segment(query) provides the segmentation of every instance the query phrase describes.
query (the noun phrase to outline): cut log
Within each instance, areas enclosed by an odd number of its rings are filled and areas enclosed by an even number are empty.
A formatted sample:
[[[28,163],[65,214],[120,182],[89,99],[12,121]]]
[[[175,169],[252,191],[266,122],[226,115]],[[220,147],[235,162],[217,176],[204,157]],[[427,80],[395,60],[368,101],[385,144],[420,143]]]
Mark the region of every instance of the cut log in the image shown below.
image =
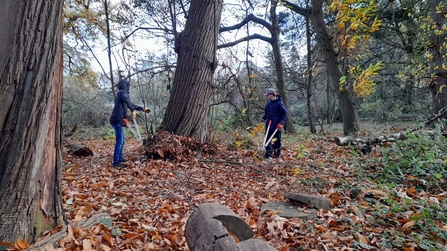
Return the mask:
[[[360,136],[338,137],[334,137],[333,140],[338,146],[357,145],[372,145],[380,143],[389,142],[394,142],[397,140],[403,140],[407,138],[406,134],[404,133],[395,133],[397,134],[393,134],[386,136],[376,136],[378,137],[372,136],[366,137]]]
[[[84,145],[82,144],[77,143],[73,143],[71,139],[69,137],[73,135],[76,131],[78,128],[78,124],[76,124],[72,129],[71,131],[64,133],[64,140],[67,144],[68,142],[68,146],[70,149],[70,154],[72,154],[76,156],[92,156],[94,155],[92,150]]]
[[[308,209],[304,210],[300,209],[302,203],[296,203],[292,201],[287,201],[283,202],[268,202],[264,204],[261,208],[261,214],[269,210],[275,212],[275,214],[279,216],[287,219],[294,218],[300,218],[304,220],[312,220],[317,218],[317,216],[318,210],[312,208],[312,209],[306,208]]]
[[[276,250],[276,249],[259,239],[251,239],[254,235],[252,229],[229,208],[225,206],[215,203],[205,203],[195,209],[188,219],[185,228],[185,234],[188,247],[193,251],[220,251],[235,250],[244,251],[255,250],[264,251]]]
[[[304,194],[294,193],[289,193],[285,196],[290,200],[299,202],[307,205],[311,205],[316,208],[319,209],[329,210],[332,203],[333,202],[329,198]]]
[[[70,150],[70,154],[77,156],[92,156],[94,155],[92,150],[86,146],[82,144],[76,143],[72,143],[71,139],[67,138],[64,138],[65,142],[67,142]]]

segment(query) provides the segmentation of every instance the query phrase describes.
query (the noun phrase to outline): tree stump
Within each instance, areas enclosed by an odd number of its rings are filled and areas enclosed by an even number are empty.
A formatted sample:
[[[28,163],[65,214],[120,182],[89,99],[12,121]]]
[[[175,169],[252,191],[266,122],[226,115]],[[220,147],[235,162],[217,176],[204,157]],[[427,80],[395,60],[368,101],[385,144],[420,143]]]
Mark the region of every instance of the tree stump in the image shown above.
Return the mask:
[[[185,231],[186,241],[191,251],[227,251],[231,250],[246,251],[256,250],[259,251],[274,251],[276,249],[259,239],[251,239],[254,235],[252,229],[230,209],[228,207],[215,203],[205,203],[196,208],[187,220]]]

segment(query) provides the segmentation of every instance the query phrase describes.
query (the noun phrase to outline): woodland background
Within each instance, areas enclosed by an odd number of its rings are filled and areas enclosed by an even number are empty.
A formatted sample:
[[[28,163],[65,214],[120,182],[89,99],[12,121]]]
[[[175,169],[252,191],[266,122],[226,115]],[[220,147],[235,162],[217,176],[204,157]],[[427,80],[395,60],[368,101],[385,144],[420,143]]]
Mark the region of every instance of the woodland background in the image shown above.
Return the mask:
[[[135,2],[117,1],[108,4],[108,16],[104,15],[104,2],[65,1],[64,70],[64,127],[69,128],[77,122],[87,126],[98,126],[107,125],[113,98],[112,84],[117,82],[118,71],[125,76],[130,76],[132,86],[131,91],[133,102],[151,108],[152,112],[148,122],[151,128],[157,128],[162,121],[174,75],[176,60],[174,49],[174,38],[172,33],[168,3]],[[351,94],[359,116],[362,120],[378,121],[399,120],[421,122],[433,115],[432,102],[429,86],[430,80],[428,42],[430,31],[430,10],[427,2],[411,1],[379,1],[372,12],[374,16],[365,21],[366,28],[358,31],[347,29],[364,42],[353,42],[347,50],[349,55],[340,58],[351,79],[360,79],[350,84],[356,87],[356,94]],[[264,93],[267,88],[276,87],[277,78],[271,46],[262,40],[254,39],[217,51],[218,65],[213,83],[214,91],[211,99],[209,115],[209,128],[229,129],[244,128],[256,125],[265,105]],[[312,29],[306,34],[306,18],[284,7],[285,3],[279,2],[278,11],[282,60],[284,67],[285,90],[289,105],[290,118],[295,124],[304,125],[309,122],[308,108],[315,124],[328,124],[341,120],[335,85],[331,81],[316,43]],[[221,27],[229,26],[244,20],[247,12],[252,12],[269,22],[268,5],[263,2],[243,1],[224,5]],[[235,38],[242,39],[247,33],[266,34],[266,28],[256,23],[248,23],[228,36],[222,31],[219,40],[221,44]],[[328,34],[341,45],[352,42],[335,27]],[[375,18],[382,21],[382,29],[371,32],[367,22]],[[111,43],[111,63],[113,70],[109,72],[109,63],[106,55],[108,38]],[[340,25],[335,17],[329,14],[326,19],[329,26]],[[353,22],[363,13],[347,13],[352,16],[345,23]],[[382,70],[368,68],[379,62],[383,63]],[[368,5],[366,1],[351,1],[354,6]],[[178,27],[184,22],[180,15],[175,17]],[[346,1],[343,5],[347,12],[350,2]],[[313,55],[309,63],[307,50]],[[156,47],[144,52],[145,47]]]
[[[363,155],[356,145],[339,148],[330,138],[344,134],[341,118],[337,89],[330,77],[312,27],[306,29],[306,17],[292,11],[285,1],[278,3],[277,12],[280,31],[280,46],[284,71],[284,89],[288,99],[289,117],[293,125],[286,136],[286,154],[282,163],[265,163],[255,153],[262,139],[262,128],[257,124],[266,102],[264,94],[266,88],[277,87],[277,78],[273,48],[261,39],[243,40],[253,34],[270,34],[261,24],[247,22],[231,35],[219,35],[219,44],[240,41],[234,46],[217,50],[218,65],[213,82],[214,89],[207,121],[212,141],[231,151],[221,149],[222,156],[213,156],[208,158],[226,160],[221,164],[195,163],[188,165],[213,170],[213,174],[200,174],[197,181],[205,179],[213,189],[203,194],[203,200],[220,201],[237,211],[249,222],[261,200],[280,200],[286,191],[296,191],[324,195],[334,200],[339,215],[323,214],[322,219],[303,225],[303,221],[298,221],[298,227],[289,221],[280,222],[271,214],[265,219],[255,213],[257,236],[270,242],[279,250],[315,249],[412,250],[443,250],[446,242],[445,209],[441,209],[445,203],[446,173],[445,142],[442,136],[433,138],[413,137],[397,145],[385,143],[375,146],[372,155]],[[333,1],[328,3],[338,7],[325,10],[330,39],[335,42],[340,58],[340,64],[350,81],[353,99],[361,126],[357,134],[361,136],[376,136],[425,128],[424,122],[440,112],[434,108],[430,84],[433,80],[429,37],[432,30],[429,1],[378,1],[375,6],[366,1]],[[110,34],[116,61],[123,61],[119,68],[124,75],[131,73],[131,97],[134,102],[150,108],[152,113],[137,117],[147,136],[153,135],[162,122],[175,72],[174,39],[167,27],[169,5],[165,3],[136,3],[117,2],[109,5]],[[78,40],[68,61],[64,97],[64,125],[67,129],[79,122],[86,138],[97,138],[99,128],[101,136],[111,140],[113,135],[107,124],[113,97],[106,65],[101,72],[93,72],[81,52],[97,50],[97,40],[104,39],[104,24],[103,5],[81,6],[66,9],[76,20],[67,32],[65,42],[71,44]],[[221,27],[227,27],[246,20],[247,15],[253,13],[267,22],[271,21],[268,2],[242,1],[224,4]],[[194,185],[188,183],[178,184],[183,176],[190,178],[195,169],[176,167],[159,167],[156,172],[174,176],[165,193],[189,191],[181,195],[169,196],[169,205],[165,205],[160,194],[158,200],[170,214],[183,213],[183,207],[172,208],[172,199],[185,196],[194,204]],[[235,187],[244,187],[256,172],[261,172],[265,179],[261,194],[243,195]],[[157,41],[158,51],[142,53],[138,47],[139,40]],[[356,31],[351,25],[362,19],[362,15],[370,15],[363,28]],[[177,227],[174,234],[169,230],[162,235],[175,247],[173,239],[180,231]],[[218,180],[233,184],[222,188],[226,193],[215,191]],[[357,213],[361,211],[367,215],[364,224],[358,223]],[[375,31],[371,28],[375,20],[381,20],[381,27]],[[348,12],[353,6],[364,7],[363,12]],[[236,173],[243,178],[234,181],[230,177]],[[438,132],[442,131],[444,122],[436,124]],[[142,166],[165,166],[148,162]],[[415,200],[421,195],[426,198],[425,202]],[[309,7],[309,1],[295,4]],[[342,21],[340,12],[347,12]],[[247,165],[230,164],[240,161]],[[355,43],[355,35],[362,41]],[[153,209],[158,216],[161,209]],[[166,245],[155,242],[155,247]],[[360,182],[366,178],[372,182]],[[297,234],[299,228],[304,231]]]
[[[237,2],[116,0],[112,1],[66,0],[63,4],[63,62],[62,131],[69,132],[77,124],[79,129],[71,136],[72,142],[83,144],[92,150],[94,156],[80,157],[73,154],[68,143],[64,144],[61,189],[63,213],[68,223],[75,224],[82,218],[90,218],[101,211],[113,216],[111,221],[105,219],[92,228],[70,228],[67,236],[57,241],[60,249],[107,250],[188,250],[184,234],[184,224],[195,206],[205,202],[214,201],[228,206],[254,229],[255,236],[282,250],[445,250],[447,246],[446,185],[447,174],[446,143],[444,131],[447,99],[444,90],[447,79],[445,61],[446,8],[441,1],[387,0],[373,2],[360,0],[330,1],[241,1]],[[114,87],[121,77],[131,81],[131,100],[152,110],[150,114],[138,114],[137,119],[147,143],[143,148],[127,133],[126,155],[131,161],[125,170],[110,169],[110,161],[114,140],[113,130],[108,122],[116,91]],[[260,146],[264,127],[258,123],[266,102],[265,89],[275,87],[286,100],[289,112],[282,159],[271,162],[263,160]],[[266,201],[282,201],[286,192],[300,192],[328,197],[333,202],[331,210],[320,210],[316,220],[280,219],[273,211],[260,213],[260,208]],[[206,67],[178,68],[180,64],[195,67],[195,58],[176,57],[185,53],[186,23],[202,10],[214,10],[205,15],[207,21],[194,26],[202,29],[212,58],[205,60]],[[208,70],[213,81],[205,81],[210,102],[203,110],[200,103],[188,102],[202,93],[172,99],[176,86],[188,87],[188,72]],[[202,114],[201,124],[192,130],[201,132],[189,135],[178,131],[166,136],[157,130],[171,126],[170,115],[188,115],[170,103],[186,106]],[[0,243],[13,249],[25,249],[28,244],[20,238],[16,243]],[[338,145],[333,138],[352,136],[350,145]],[[42,232],[45,237],[52,236],[60,228]],[[148,144],[155,137],[163,137],[155,145]],[[396,141],[393,137],[397,132],[405,136]],[[222,15],[217,11],[222,5]]]

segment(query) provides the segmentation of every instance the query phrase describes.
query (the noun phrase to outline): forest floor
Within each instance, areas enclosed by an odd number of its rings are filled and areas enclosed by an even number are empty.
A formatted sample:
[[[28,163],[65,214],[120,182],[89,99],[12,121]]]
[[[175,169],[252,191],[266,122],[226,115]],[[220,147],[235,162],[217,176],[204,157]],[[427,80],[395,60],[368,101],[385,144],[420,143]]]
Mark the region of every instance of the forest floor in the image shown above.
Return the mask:
[[[418,188],[417,181],[400,184],[378,184],[374,179],[378,175],[378,168],[364,166],[368,159],[380,158],[382,146],[374,146],[371,153],[364,155],[349,146],[338,146],[330,140],[335,136],[341,136],[340,124],[325,128],[325,135],[311,135],[305,132],[284,136],[282,158],[271,161],[264,160],[262,152],[256,152],[264,136],[258,135],[249,139],[234,132],[221,134],[213,138],[213,149],[198,151],[182,151],[178,149],[162,149],[158,152],[164,156],[170,150],[176,157],[169,160],[153,160],[146,157],[146,150],[128,135],[125,147],[127,169],[112,169],[111,162],[114,145],[113,137],[97,139],[86,139],[81,142],[94,151],[94,156],[82,157],[72,156],[65,147],[62,185],[64,212],[68,221],[72,223],[82,218],[89,218],[100,212],[109,213],[113,221],[87,229],[74,229],[68,238],[59,241],[60,248],[83,250],[189,250],[185,237],[185,224],[192,211],[202,203],[216,202],[229,207],[254,230],[255,237],[267,242],[278,250],[447,250],[447,216],[446,186],[430,192]],[[302,193],[330,198],[332,202],[331,210],[319,210],[316,219],[306,221],[298,218],[287,219],[279,217],[273,212],[261,212],[261,206],[270,201],[287,201],[285,195],[290,192]],[[383,128],[371,127],[375,134],[386,133],[400,128],[387,126]],[[244,141],[251,141],[252,149],[243,149]]]

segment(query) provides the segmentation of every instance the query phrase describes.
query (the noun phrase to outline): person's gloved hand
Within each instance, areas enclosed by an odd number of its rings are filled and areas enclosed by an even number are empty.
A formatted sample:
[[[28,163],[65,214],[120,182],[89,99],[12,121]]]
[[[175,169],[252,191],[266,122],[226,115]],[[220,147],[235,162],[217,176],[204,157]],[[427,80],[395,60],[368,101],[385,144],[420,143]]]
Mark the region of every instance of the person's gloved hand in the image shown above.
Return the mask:
[[[131,112],[129,118],[130,116],[130,119],[134,120],[136,117],[136,113],[137,112],[133,111]]]
[[[278,130],[279,130],[283,127],[282,124],[278,124],[276,128]]]
[[[123,121],[126,127],[128,127],[130,124],[129,120],[125,118]]]
[[[149,108],[145,108],[144,107],[143,112],[148,113],[150,112],[150,109]]]

